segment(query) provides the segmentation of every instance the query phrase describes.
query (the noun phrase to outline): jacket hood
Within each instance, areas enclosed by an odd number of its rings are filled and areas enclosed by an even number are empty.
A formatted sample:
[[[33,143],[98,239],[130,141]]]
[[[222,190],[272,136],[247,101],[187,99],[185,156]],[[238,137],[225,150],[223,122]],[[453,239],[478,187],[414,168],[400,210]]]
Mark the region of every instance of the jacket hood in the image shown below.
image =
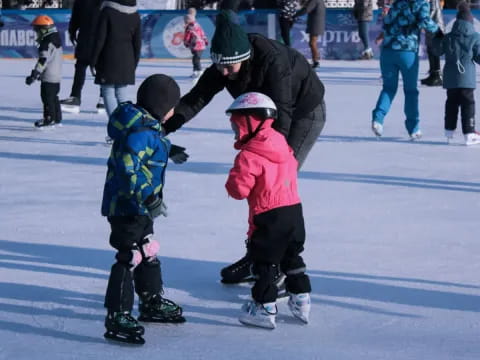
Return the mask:
[[[248,115],[248,119],[246,114],[233,113],[230,120],[235,124],[238,129],[238,139],[234,146],[237,150],[247,150],[259,155],[273,162],[278,163],[285,162],[288,158],[288,154],[293,150],[281,148],[288,146],[283,135],[276,131],[272,127],[274,119],[267,119],[262,123],[262,119],[254,115]],[[260,128],[254,137],[250,138],[251,134],[260,126]],[[251,129],[249,129],[248,122],[249,120]]]
[[[136,1],[126,0],[120,1],[122,0],[115,0],[111,1],[103,1],[101,5],[101,9],[108,7],[116,10],[123,13],[128,14],[132,14],[136,12],[137,12],[137,10]]]
[[[457,19],[454,23],[451,31],[452,35],[457,36],[469,36],[475,33],[475,30],[473,24],[468,21]]]
[[[144,109],[138,106],[133,105],[130,101],[119,105],[112,114],[108,124],[108,134],[114,141],[126,136],[127,134],[147,128],[161,132],[162,130],[161,124],[151,115]]]

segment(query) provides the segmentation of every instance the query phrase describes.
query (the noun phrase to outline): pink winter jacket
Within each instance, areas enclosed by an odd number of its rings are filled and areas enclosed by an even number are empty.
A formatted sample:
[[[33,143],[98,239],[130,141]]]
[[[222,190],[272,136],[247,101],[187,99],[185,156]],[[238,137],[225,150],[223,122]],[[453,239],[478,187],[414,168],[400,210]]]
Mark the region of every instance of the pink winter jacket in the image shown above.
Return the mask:
[[[248,233],[249,238],[255,229],[253,217],[258,214],[280,207],[298,204],[300,200],[297,189],[297,170],[298,164],[284,136],[270,127],[274,120],[267,120],[256,136],[245,144],[237,145],[236,148],[240,147],[240,152],[236,157],[225,186],[229,195],[238,200],[247,198],[249,206],[249,228]],[[240,128],[240,140],[242,137],[242,128]]]
[[[208,44],[208,40],[203,30],[200,25],[196,22],[192,22],[185,26],[184,41],[184,45],[185,47],[195,51],[201,51],[205,50],[205,49]]]

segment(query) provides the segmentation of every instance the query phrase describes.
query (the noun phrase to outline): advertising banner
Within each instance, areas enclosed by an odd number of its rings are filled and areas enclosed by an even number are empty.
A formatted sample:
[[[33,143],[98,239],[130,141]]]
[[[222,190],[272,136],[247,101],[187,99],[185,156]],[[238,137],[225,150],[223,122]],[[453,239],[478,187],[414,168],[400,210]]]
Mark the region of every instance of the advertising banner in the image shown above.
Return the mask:
[[[67,10],[45,9],[41,10],[4,10],[1,16],[6,25],[0,29],[0,58],[28,58],[37,57],[36,35],[30,24],[35,17],[40,14],[47,14],[52,17],[60,33],[63,43],[63,47],[65,55],[72,55],[74,50],[68,35],[68,26],[71,12]],[[142,28],[142,43],[141,58],[191,58],[191,52],[183,46],[184,18],[185,11],[141,10]],[[324,35],[319,37],[318,44],[323,59],[358,59],[363,48],[358,35],[357,24],[350,9],[328,9],[326,16],[326,30]],[[262,10],[242,12],[239,15],[239,22],[246,31],[260,33],[271,38],[281,39],[276,11]],[[294,25],[291,32],[292,46],[301,52],[309,59],[311,56],[308,44],[308,34],[305,33],[307,16],[302,16]],[[197,14],[197,20],[203,28],[207,36],[211,41],[215,28],[215,11],[202,11]],[[376,10],[369,30],[370,46],[374,49],[375,57],[379,57],[379,50],[373,41],[381,30],[381,21]],[[444,17],[448,31],[454,21],[456,12],[452,10],[444,10]],[[473,13],[475,17],[480,18],[480,11],[474,9]],[[478,32],[480,29],[480,22],[476,19],[475,24]],[[420,55],[425,56],[425,50],[423,45],[420,50]],[[208,56],[209,48],[204,53],[204,58]]]

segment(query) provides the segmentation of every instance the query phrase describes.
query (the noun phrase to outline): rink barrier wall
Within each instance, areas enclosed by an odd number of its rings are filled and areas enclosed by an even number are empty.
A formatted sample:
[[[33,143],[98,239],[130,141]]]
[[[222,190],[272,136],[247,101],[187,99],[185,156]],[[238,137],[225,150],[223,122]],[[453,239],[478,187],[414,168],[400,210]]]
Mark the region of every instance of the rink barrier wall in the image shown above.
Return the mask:
[[[40,14],[46,14],[52,17],[61,35],[64,52],[67,58],[72,56],[74,49],[68,35],[68,25],[71,14],[70,10],[52,9],[32,10],[3,10],[2,15],[5,25],[0,31],[0,58],[35,58],[38,54],[35,40],[36,36],[30,24],[35,17]],[[183,17],[186,12],[179,10],[140,10],[142,25],[142,42],[141,57],[147,59],[151,58],[174,59],[187,59],[191,57],[190,51],[183,46]],[[322,59],[340,59],[345,60],[358,59],[363,48],[357,30],[357,23],[352,14],[352,9],[327,9],[326,16],[326,30],[324,35],[319,38],[318,44]],[[256,32],[275,39],[281,39],[276,12],[272,10],[257,10],[251,11],[239,12],[239,22],[247,32]],[[292,46],[301,52],[309,59],[311,57],[308,42],[308,36],[305,32],[306,24],[306,16],[302,16],[294,25],[291,32]],[[201,25],[210,40],[215,30],[214,22],[217,11],[198,11],[197,20]],[[375,57],[379,56],[379,50],[373,41],[381,30],[380,11],[374,11],[374,21],[371,22],[369,31],[370,45],[374,51]],[[444,18],[448,32],[455,20],[456,10],[443,10]],[[480,10],[473,10],[476,30],[480,32]],[[422,42],[419,53],[423,59],[426,55],[425,46]],[[204,51],[203,59],[208,58],[209,48]]]

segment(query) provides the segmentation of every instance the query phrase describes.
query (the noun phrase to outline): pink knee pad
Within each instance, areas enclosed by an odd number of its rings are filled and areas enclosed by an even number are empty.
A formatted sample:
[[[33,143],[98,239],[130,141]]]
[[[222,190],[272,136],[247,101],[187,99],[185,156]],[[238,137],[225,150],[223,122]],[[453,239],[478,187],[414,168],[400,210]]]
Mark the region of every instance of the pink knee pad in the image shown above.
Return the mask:
[[[149,259],[147,258],[155,257],[156,255],[159,251],[160,245],[157,241],[150,238],[149,238],[147,243],[143,244],[142,247],[144,253],[146,258]]]

